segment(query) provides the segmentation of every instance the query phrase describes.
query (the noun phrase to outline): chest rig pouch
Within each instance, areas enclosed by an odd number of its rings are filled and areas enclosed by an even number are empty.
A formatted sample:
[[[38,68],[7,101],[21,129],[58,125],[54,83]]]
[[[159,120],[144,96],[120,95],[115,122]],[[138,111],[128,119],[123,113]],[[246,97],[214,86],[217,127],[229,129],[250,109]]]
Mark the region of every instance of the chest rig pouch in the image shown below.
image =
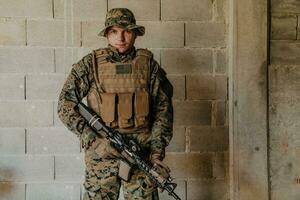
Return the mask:
[[[138,49],[136,53],[136,57],[132,60],[120,63],[108,62],[108,54],[107,50],[103,49],[94,51],[95,58],[93,65],[93,71],[96,83],[96,87],[92,87],[87,97],[88,104],[96,113],[100,115],[107,126],[118,129],[124,133],[131,133],[137,130],[147,130],[149,125],[149,92],[150,70],[150,61],[152,57],[152,53],[150,51],[143,49]]]

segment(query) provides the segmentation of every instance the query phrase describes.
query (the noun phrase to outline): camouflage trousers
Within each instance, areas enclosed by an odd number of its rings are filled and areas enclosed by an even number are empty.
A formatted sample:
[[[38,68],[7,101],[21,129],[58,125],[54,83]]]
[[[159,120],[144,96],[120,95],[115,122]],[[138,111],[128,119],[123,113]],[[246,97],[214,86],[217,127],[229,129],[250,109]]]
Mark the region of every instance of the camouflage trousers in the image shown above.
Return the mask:
[[[85,192],[83,200],[117,200],[119,196],[119,192],[122,184],[124,196],[125,200],[158,200],[158,193],[156,189],[151,181],[141,170],[137,169],[132,170],[131,177],[129,182],[125,182],[118,177],[119,165],[118,153],[109,145],[104,141],[106,140],[98,139],[85,151],[85,159],[86,169],[85,180],[84,184]]]

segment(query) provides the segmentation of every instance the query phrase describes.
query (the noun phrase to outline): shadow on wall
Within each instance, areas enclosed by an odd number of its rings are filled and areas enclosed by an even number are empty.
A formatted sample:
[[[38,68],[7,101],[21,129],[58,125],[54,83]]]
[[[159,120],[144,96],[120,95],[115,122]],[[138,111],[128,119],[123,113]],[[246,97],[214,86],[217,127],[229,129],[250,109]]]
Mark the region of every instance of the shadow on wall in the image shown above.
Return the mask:
[[[10,197],[11,195],[15,190],[15,184],[12,183],[14,182],[7,182],[8,180],[12,180],[12,179],[14,175],[14,170],[7,168],[0,168],[0,195],[1,199],[6,197]]]

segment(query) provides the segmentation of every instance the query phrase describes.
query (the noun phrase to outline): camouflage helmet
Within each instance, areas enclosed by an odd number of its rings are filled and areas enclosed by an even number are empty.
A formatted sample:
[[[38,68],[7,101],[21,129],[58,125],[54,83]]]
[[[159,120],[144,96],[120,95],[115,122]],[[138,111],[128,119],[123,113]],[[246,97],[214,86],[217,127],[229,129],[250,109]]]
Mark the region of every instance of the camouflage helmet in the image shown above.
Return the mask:
[[[125,29],[132,30],[134,29],[135,30],[137,35],[139,36],[143,36],[145,32],[145,28],[144,26],[136,25],[136,21],[133,12],[126,8],[113,8],[108,12],[106,16],[105,27],[98,35],[100,36],[104,36],[105,38],[108,29],[113,26],[115,25]]]

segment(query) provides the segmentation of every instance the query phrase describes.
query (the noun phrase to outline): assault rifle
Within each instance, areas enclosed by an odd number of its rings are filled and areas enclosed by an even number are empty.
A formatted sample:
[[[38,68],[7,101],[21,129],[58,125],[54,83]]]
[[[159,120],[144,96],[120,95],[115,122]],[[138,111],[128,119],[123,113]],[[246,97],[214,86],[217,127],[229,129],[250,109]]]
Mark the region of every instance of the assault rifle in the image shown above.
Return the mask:
[[[120,132],[109,127],[107,127],[97,114],[90,109],[84,104],[80,102],[78,106],[79,113],[87,120],[91,128],[98,134],[102,137],[106,138],[110,143],[123,157],[120,164],[119,177],[128,182],[130,175],[130,169],[135,166],[144,172],[153,182],[156,186],[162,190],[166,190],[170,196],[174,197],[177,200],[181,200],[177,194],[174,191],[177,185],[176,183],[172,182],[173,179],[168,174],[168,178],[159,174],[158,170],[149,162],[144,159],[141,155],[142,150],[140,146],[135,141],[130,139],[124,138]]]

